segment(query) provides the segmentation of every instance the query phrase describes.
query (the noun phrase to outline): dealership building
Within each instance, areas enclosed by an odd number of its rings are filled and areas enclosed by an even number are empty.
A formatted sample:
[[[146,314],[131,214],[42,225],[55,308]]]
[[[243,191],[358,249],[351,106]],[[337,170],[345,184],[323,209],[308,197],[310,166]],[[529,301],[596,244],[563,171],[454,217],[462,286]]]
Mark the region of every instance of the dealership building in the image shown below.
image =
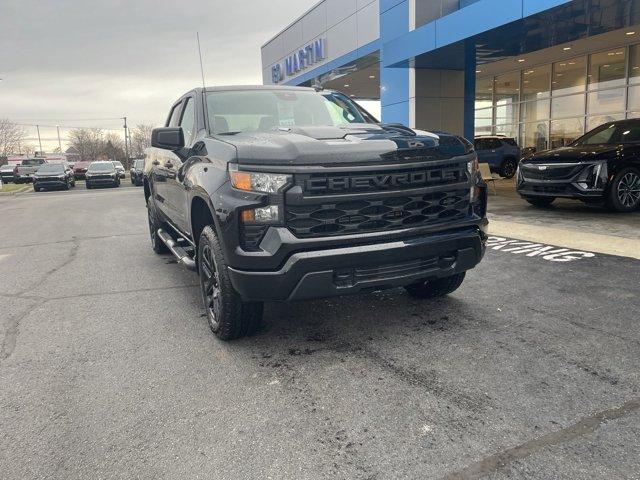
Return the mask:
[[[564,145],[596,126],[607,121],[640,116],[640,0],[323,0],[261,47],[264,84],[320,86],[340,90],[380,113],[384,123],[400,122],[419,129],[451,131],[471,138],[475,135],[502,134],[516,138],[521,146],[539,149]]]

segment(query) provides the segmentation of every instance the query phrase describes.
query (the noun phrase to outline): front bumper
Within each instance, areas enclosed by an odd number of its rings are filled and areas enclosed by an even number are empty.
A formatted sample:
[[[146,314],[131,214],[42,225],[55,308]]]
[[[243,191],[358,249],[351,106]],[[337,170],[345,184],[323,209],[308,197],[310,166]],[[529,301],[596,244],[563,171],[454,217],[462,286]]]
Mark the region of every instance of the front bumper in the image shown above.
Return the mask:
[[[61,188],[65,186],[66,182],[65,180],[55,179],[39,180],[35,179],[33,183],[35,188]]]
[[[286,301],[337,296],[405,286],[423,279],[447,277],[474,268],[484,257],[486,234],[480,227],[469,227],[462,229],[442,232],[387,242],[299,252],[292,254],[278,271],[248,271],[229,267],[229,276],[234,287],[246,301]]]
[[[87,179],[86,181],[86,185],[89,186],[116,186],[118,183],[119,179],[116,179],[110,178],[108,179]]]
[[[599,162],[589,163],[584,162],[573,165],[561,166],[557,169],[564,168],[566,173],[559,171],[555,171],[553,164],[549,165],[549,171],[540,171],[536,172],[534,166],[525,167],[521,166],[517,175],[517,192],[523,197],[554,197],[587,200],[601,199],[605,196],[607,185],[607,171],[606,167],[600,169],[598,175],[590,175],[597,167]]]

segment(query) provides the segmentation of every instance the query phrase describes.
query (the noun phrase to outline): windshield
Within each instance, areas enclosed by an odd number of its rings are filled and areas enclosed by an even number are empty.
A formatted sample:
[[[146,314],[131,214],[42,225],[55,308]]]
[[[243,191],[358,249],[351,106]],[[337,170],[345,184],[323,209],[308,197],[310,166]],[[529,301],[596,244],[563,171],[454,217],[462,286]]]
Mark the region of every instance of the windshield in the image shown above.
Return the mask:
[[[627,122],[616,124],[606,124],[593,130],[574,142],[571,146],[601,145],[604,144],[610,144],[631,143],[640,142],[640,123],[632,123]]]
[[[91,164],[88,169],[88,172],[111,172],[115,170],[114,164],[110,163],[97,163],[97,162]]]
[[[40,165],[44,163],[44,161],[40,159],[26,159],[22,161],[22,165],[25,166],[35,166]]]
[[[323,92],[292,90],[247,90],[243,91],[217,91],[207,93],[207,105],[211,127],[210,132],[218,134],[226,134],[244,132],[269,131],[279,127],[312,126],[338,126],[353,123],[372,123],[376,121],[352,101],[343,95],[335,92]]]
[[[46,164],[37,169],[37,173],[64,173],[65,169],[63,165],[61,164]]]

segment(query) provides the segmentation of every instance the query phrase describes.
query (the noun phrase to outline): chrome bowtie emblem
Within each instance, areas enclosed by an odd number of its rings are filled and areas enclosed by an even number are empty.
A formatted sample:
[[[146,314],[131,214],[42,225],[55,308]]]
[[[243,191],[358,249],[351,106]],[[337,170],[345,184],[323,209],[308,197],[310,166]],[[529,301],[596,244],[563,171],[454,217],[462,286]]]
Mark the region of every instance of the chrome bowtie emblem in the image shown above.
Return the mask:
[[[538,166],[538,169],[542,171],[547,170],[548,167],[546,166]]]

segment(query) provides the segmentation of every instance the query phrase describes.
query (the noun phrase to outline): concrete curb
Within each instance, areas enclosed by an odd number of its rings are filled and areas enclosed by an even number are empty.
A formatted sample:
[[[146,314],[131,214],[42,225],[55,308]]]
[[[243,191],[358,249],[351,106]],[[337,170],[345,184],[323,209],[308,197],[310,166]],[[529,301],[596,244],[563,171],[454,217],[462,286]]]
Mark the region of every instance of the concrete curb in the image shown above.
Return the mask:
[[[588,232],[526,224],[496,220],[490,220],[489,231],[491,235],[501,236],[579,250],[631,258],[640,259],[640,238],[627,238],[609,235],[589,233]]]

